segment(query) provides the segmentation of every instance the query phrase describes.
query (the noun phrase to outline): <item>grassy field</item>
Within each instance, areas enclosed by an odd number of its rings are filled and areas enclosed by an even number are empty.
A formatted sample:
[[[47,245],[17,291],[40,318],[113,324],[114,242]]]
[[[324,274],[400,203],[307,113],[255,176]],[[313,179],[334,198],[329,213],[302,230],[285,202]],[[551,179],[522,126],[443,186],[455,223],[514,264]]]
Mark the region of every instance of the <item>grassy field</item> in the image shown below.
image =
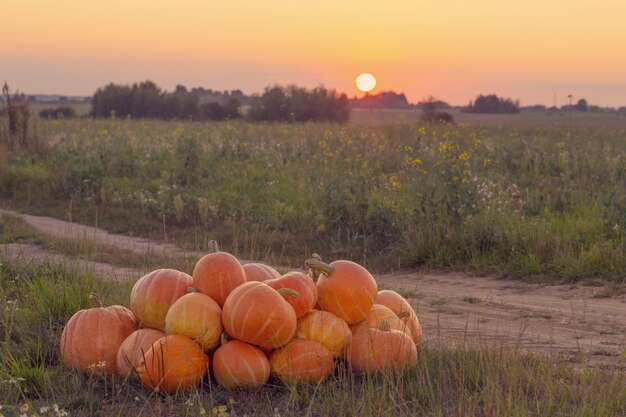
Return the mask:
[[[434,348],[426,346],[421,352],[418,366],[396,377],[374,377],[352,374],[340,363],[330,379],[318,385],[296,387],[286,386],[275,380],[265,387],[254,391],[238,390],[231,393],[207,378],[199,389],[168,397],[148,392],[134,379],[107,379],[89,377],[64,369],[60,363],[58,344],[62,326],[75,311],[89,306],[89,293],[100,293],[107,304],[127,304],[131,283],[105,282],[73,270],[70,264],[63,268],[49,266],[33,267],[16,267],[0,259],[0,397],[1,413],[6,416],[31,415],[63,415],[63,410],[72,416],[157,415],[190,416],[206,415],[235,416],[454,416],[617,416],[626,412],[626,401],[623,395],[626,376],[620,369],[575,368],[557,359],[524,354],[511,347],[463,345]]]
[[[173,241],[187,248],[203,250],[210,239],[219,240],[224,248],[246,259],[262,259],[278,264],[299,266],[312,252],[319,252],[325,259],[350,258],[381,272],[414,267],[460,269],[517,276],[540,275],[568,280],[597,279],[624,282],[626,267],[624,228],[626,224],[626,129],[488,128],[456,126],[426,127],[415,124],[375,125],[208,123],[86,119],[82,120],[37,121],[35,130],[47,147],[40,155],[19,151],[0,150],[0,194],[3,206],[102,226],[109,230]]]

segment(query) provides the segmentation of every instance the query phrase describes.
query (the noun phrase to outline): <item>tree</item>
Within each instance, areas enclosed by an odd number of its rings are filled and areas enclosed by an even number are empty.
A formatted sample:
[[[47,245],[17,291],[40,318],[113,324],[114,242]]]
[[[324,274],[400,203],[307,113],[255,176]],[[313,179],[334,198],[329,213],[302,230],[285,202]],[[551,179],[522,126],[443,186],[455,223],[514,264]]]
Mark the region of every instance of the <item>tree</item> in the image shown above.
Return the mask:
[[[484,96],[480,95],[464,109],[466,112],[475,113],[494,113],[498,114],[503,113],[519,113],[519,101],[514,101],[509,98],[505,99],[501,98],[494,94]]]

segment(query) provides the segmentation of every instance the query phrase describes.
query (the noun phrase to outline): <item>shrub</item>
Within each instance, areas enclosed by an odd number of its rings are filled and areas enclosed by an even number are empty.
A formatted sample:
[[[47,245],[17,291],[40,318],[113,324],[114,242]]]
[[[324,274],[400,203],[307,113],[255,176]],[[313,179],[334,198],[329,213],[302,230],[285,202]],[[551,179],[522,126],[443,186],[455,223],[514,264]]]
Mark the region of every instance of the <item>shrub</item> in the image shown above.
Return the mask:
[[[66,106],[59,106],[61,107],[42,109],[39,113],[40,118],[53,119],[72,118],[76,116],[76,112],[72,107]]]

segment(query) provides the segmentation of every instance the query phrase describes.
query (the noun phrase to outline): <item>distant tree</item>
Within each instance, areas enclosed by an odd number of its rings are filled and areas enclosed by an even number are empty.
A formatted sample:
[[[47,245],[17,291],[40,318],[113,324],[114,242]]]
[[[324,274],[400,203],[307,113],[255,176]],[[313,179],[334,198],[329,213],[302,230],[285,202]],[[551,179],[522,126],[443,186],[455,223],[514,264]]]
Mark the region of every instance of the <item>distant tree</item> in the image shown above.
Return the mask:
[[[408,108],[411,106],[408,101],[404,93],[397,93],[393,91],[386,91],[376,94],[372,94],[366,93],[361,99],[353,99],[351,105],[356,108],[388,108],[397,109]]]
[[[437,111],[438,106],[440,102],[434,96],[429,96],[420,102],[422,110],[421,120],[427,123],[453,123],[454,121],[453,116],[447,112],[443,112]]]
[[[484,96],[480,95],[463,110],[472,113],[519,113],[519,101],[514,101],[509,98],[505,99],[501,98],[494,94]]]
[[[588,111],[588,105],[587,101],[583,98],[582,98],[578,100],[578,102],[574,106],[574,110],[584,112]]]
[[[275,86],[266,88],[264,93],[260,96],[253,96],[247,116],[250,120],[267,121],[333,121],[344,122],[348,121],[350,113],[350,105],[346,95],[337,93],[333,90],[328,90],[323,87],[319,87],[311,90],[294,86],[285,87]]]

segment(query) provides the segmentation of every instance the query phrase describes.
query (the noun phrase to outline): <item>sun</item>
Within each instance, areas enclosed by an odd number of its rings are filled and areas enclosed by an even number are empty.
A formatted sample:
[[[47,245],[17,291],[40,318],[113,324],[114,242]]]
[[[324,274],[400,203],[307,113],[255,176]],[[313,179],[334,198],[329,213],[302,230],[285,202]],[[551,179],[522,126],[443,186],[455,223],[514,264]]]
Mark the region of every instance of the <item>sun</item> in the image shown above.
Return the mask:
[[[363,92],[368,92],[373,90],[376,86],[376,79],[372,74],[368,73],[361,73],[356,79],[356,85],[359,90]]]

